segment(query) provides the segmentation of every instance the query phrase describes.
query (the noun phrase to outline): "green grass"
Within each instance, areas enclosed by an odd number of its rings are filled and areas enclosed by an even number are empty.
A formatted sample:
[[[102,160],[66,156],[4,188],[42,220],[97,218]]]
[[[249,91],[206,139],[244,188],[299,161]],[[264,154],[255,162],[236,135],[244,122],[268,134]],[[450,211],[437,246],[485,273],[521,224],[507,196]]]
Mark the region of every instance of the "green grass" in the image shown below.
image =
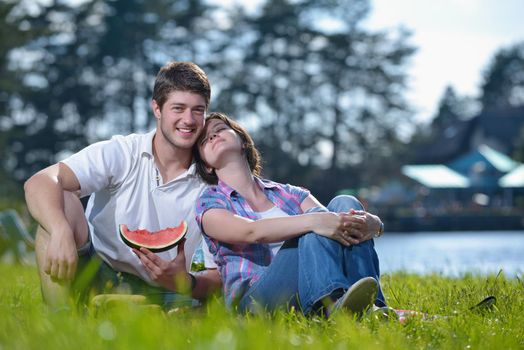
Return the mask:
[[[524,349],[524,301],[524,283],[519,279],[506,279],[503,275],[485,277],[467,276],[457,279],[451,279],[436,275],[422,277],[400,273],[382,276],[383,288],[391,306],[442,315],[455,315],[449,318],[430,321],[414,319],[402,324],[396,321],[385,321],[369,318],[358,321],[342,313],[327,321],[316,318],[307,318],[291,313],[247,317],[228,313],[218,299],[200,310],[169,316],[161,312],[133,307],[125,307],[95,314],[93,310],[85,314],[75,313],[52,313],[42,304],[36,271],[34,267],[0,264],[0,349],[183,349],[187,348],[206,349],[279,349],[283,348],[318,349],[498,349]],[[494,295],[498,298],[496,310],[483,313],[467,312],[468,308],[487,295]]]

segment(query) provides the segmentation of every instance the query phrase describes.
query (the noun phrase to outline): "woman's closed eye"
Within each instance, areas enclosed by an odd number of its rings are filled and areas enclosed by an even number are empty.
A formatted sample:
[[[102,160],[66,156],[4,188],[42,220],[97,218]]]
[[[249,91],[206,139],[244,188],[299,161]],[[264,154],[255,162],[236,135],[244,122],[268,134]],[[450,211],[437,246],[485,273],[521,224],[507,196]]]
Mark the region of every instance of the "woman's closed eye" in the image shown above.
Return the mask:
[[[221,127],[217,127],[214,132],[214,134],[217,134],[227,129],[229,129],[225,126],[219,126]]]

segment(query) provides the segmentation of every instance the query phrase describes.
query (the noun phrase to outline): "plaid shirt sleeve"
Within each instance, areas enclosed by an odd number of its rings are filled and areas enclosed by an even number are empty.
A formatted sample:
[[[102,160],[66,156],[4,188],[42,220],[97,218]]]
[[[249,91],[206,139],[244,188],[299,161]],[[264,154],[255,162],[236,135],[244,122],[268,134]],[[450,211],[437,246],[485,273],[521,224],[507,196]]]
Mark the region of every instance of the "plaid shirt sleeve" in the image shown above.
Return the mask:
[[[227,196],[218,190],[216,186],[211,186],[213,187],[209,187],[202,193],[197,202],[196,209],[196,220],[202,232],[205,232],[202,225],[202,219],[203,215],[207,210],[212,209],[225,209],[231,211],[230,201],[228,200]]]
[[[288,184],[282,184],[282,189],[292,198],[300,205],[310,194],[310,191],[304,188]]]

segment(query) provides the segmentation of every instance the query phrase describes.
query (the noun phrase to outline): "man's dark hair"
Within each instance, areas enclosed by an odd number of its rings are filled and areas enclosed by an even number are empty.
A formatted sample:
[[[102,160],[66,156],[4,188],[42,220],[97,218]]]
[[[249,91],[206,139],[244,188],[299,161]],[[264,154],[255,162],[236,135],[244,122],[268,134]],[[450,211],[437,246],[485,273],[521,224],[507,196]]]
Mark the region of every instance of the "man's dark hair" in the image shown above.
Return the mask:
[[[156,77],[153,90],[153,98],[159,106],[161,108],[166,101],[170,93],[174,91],[186,91],[198,94],[205,98],[206,108],[209,104],[211,94],[211,90],[208,78],[205,72],[197,65],[191,62],[170,62],[161,68]]]

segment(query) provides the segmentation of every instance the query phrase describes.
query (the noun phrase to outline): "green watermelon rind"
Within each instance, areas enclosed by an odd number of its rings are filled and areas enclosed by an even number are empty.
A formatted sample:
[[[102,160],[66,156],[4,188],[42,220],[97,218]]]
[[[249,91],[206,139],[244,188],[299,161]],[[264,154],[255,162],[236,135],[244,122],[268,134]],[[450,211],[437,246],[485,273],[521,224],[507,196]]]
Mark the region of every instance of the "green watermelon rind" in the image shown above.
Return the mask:
[[[169,250],[178,245],[182,240],[187,232],[187,222],[183,220],[179,226],[172,228],[168,228],[164,229],[154,232],[150,232],[144,229],[132,230],[128,229],[127,225],[123,224],[119,224],[119,233],[122,240],[125,244],[132,248],[140,249],[142,247],[146,248],[152,252],[161,252]],[[153,245],[149,245],[145,243],[141,243],[130,238],[126,236],[126,232],[135,234],[139,231],[143,231],[143,234],[154,235],[161,231],[165,231],[168,230],[173,231],[173,233],[176,233],[176,237],[169,241],[161,244]]]

